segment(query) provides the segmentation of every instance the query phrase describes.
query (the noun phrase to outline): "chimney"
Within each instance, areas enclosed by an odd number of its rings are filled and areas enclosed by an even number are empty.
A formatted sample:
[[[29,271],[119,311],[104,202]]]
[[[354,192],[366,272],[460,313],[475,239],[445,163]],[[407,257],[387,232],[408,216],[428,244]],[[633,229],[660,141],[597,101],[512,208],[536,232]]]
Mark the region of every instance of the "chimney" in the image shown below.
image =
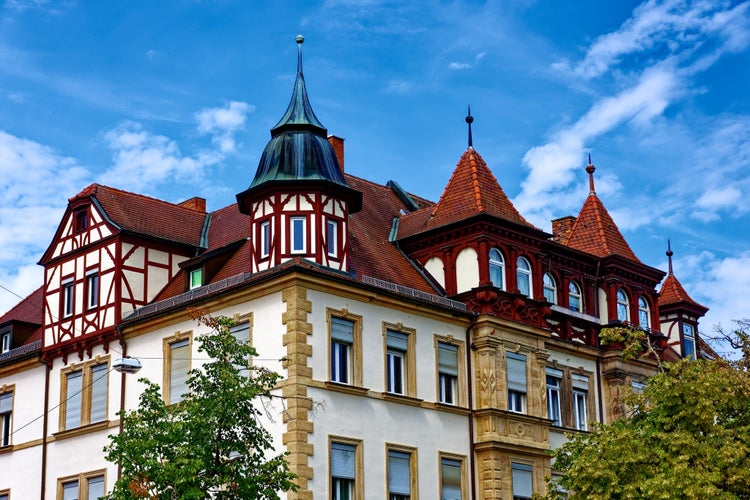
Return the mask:
[[[576,217],[572,216],[566,216],[564,217],[552,220],[552,227],[553,241],[560,243],[565,243],[570,235],[570,233],[576,221]]]
[[[187,200],[178,203],[178,206],[184,207],[198,212],[205,213],[206,211],[206,199],[199,197],[194,197]]]
[[[344,166],[344,139],[334,135],[330,135],[326,138],[333,148],[335,154],[342,173],[342,175],[345,171]]]

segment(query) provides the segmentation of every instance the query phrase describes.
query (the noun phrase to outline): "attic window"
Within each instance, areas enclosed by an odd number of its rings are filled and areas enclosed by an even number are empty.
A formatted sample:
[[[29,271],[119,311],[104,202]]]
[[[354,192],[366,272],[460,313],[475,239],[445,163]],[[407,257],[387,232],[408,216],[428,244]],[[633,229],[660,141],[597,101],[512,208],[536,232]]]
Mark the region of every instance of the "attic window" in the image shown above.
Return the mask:
[[[76,212],[74,216],[74,228],[76,233],[83,231],[88,227],[88,212],[84,209]]]
[[[0,354],[5,353],[11,350],[12,344],[12,334],[10,330],[5,331],[0,333]]]
[[[202,268],[198,268],[189,271],[188,276],[189,274],[189,289],[192,290],[201,287],[203,284]]]

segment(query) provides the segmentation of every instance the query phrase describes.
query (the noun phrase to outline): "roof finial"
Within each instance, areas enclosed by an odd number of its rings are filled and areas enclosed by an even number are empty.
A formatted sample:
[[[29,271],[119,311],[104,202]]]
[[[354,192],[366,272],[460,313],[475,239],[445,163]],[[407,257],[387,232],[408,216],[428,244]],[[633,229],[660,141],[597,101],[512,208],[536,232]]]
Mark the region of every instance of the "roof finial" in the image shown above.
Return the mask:
[[[473,123],[474,119],[471,115],[470,106],[469,104],[468,108],[468,112],[467,116],[465,120],[468,125],[468,146],[469,148],[473,148],[473,144],[472,133],[471,124]]]
[[[298,66],[297,70],[300,75],[302,72],[302,45],[304,41],[304,36],[300,34],[298,34],[295,38],[296,41],[298,45]]]
[[[668,241],[668,249],[666,253],[666,255],[668,258],[668,265],[669,275],[673,275],[672,259],[673,253],[671,249],[671,242],[669,238]]]
[[[590,152],[588,155],[588,164],[585,171],[589,174],[589,179],[590,195],[594,195],[596,194],[595,190],[593,173],[594,173],[596,169],[592,163],[591,158]]]

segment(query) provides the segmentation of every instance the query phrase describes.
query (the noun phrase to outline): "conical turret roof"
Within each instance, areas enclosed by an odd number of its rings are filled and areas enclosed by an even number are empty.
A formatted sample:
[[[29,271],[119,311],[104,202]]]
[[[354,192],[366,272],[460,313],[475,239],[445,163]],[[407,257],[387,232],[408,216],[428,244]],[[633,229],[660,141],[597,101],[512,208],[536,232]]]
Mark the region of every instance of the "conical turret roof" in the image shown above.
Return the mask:
[[[671,245],[668,245],[667,255],[669,264],[668,274],[663,283],[659,294],[658,305],[660,309],[672,306],[686,306],[702,316],[708,311],[708,308],[702,305],[691,298],[673,272]]]

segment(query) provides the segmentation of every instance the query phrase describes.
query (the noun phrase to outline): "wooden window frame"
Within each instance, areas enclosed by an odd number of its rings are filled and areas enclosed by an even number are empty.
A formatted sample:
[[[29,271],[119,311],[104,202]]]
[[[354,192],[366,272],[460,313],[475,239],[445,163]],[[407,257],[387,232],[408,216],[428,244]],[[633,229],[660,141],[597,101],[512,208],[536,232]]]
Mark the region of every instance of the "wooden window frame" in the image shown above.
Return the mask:
[[[169,405],[171,400],[171,379],[172,357],[172,344],[186,340],[188,342],[187,347],[189,355],[188,364],[188,371],[192,369],[193,335],[192,330],[182,332],[176,332],[171,336],[163,338],[163,376],[162,391],[165,403]]]
[[[363,320],[362,316],[351,313],[346,309],[340,309],[326,308],[326,316],[328,335],[328,380],[333,381],[332,365],[333,361],[332,356],[332,345],[334,341],[331,335],[332,321],[331,317],[336,317],[353,322],[353,342],[350,348],[350,368],[349,375],[350,381],[347,385],[358,387],[363,387],[362,342],[362,331]]]
[[[87,500],[89,495],[88,486],[89,480],[100,477],[103,477],[103,490],[106,495],[107,491],[107,472],[105,468],[97,470],[59,478],[57,480],[57,489],[56,496],[57,500],[63,500],[63,485],[71,482],[76,481],[78,485],[78,500]]]
[[[59,432],[68,431],[103,422],[108,422],[109,408],[109,395],[110,391],[109,382],[109,372],[111,368],[110,358],[109,354],[104,356],[98,356],[84,363],[74,363],[65,368],[60,371],[60,395],[59,418]],[[104,419],[94,422],[91,421],[93,379],[92,370],[94,366],[106,365],[105,379],[107,386],[105,391],[106,395],[104,406]],[[79,425],[74,427],[66,428],[68,401],[68,375],[79,371],[81,372],[81,405]]]
[[[266,259],[270,257],[272,246],[273,233],[271,225],[271,218],[267,218],[258,222],[258,253],[261,259]]]
[[[383,322],[382,325],[384,372],[384,385],[385,391],[388,395],[399,396],[405,396],[415,398],[417,394],[416,363],[416,329],[412,328],[406,327],[401,323],[393,323]],[[387,334],[388,330],[407,335],[407,349],[404,356],[404,381],[406,386],[403,394],[396,393],[388,391],[388,364],[387,360],[388,354],[388,343]]]
[[[289,254],[295,255],[306,254],[308,249],[309,217],[306,215],[301,215],[290,215],[288,218],[288,240],[289,244],[288,249]],[[298,232],[296,229],[296,224],[297,222],[301,223],[301,238],[302,248],[295,248],[295,242]]]
[[[418,488],[418,448],[399,444],[386,442],[385,445],[385,457],[386,463],[385,472],[385,489],[390,499],[390,489],[389,485],[390,473],[390,452],[404,453],[409,455],[409,467],[410,499],[419,499]]]
[[[87,311],[99,307],[101,291],[100,292],[101,284],[99,270],[98,266],[86,271],[85,275],[84,288],[85,304]]]
[[[3,396],[7,394],[11,395],[12,400],[10,412],[0,413],[0,417],[5,414],[9,414],[7,428],[4,423],[0,422],[0,431],[4,434],[7,432],[7,443],[3,444],[4,435],[0,435],[0,449],[2,448],[11,446],[13,441],[13,428],[14,420],[13,416],[16,402],[16,397],[15,384],[10,385],[5,385],[0,387],[0,396]]]
[[[329,435],[328,438],[328,498],[332,498],[333,490],[333,482],[331,458],[331,448],[333,443],[338,443],[355,447],[355,472],[353,500],[364,500],[364,481],[365,475],[364,470],[363,445],[363,440],[349,437],[334,435]]]
[[[452,336],[434,335],[434,341],[435,363],[436,389],[436,400],[439,404],[443,404],[453,406],[466,406],[468,399],[466,392],[466,380],[465,365],[464,361],[466,356],[465,349],[465,343]],[[452,403],[445,403],[440,400],[440,385],[439,354],[439,344],[444,344],[456,347],[456,351],[458,370],[456,384],[455,401]]]
[[[461,480],[460,484],[461,494],[461,499],[469,499],[468,490],[468,483],[467,479],[468,475],[467,460],[467,456],[444,452],[438,452],[438,478],[439,492],[442,496],[443,481],[442,478],[443,460],[448,460],[460,462]]]
[[[341,220],[328,217],[326,221],[326,252],[329,257],[334,258],[339,258],[339,253],[340,242],[339,237],[341,224]]]
[[[66,319],[72,317],[75,313],[75,290],[76,284],[73,276],[69,276],[61,280],[60,295],[60,314],[61,318]]]

